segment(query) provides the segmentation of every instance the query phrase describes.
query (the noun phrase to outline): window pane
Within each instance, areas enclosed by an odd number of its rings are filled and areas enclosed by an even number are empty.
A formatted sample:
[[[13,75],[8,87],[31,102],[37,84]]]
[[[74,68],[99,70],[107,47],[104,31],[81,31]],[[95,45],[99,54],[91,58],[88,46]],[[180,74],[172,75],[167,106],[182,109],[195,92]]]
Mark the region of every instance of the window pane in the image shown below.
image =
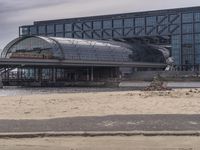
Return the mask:
[[[177,36],[172,36],[172,55],[175,61],[175,64],[178,65],[180,64],[180,58],[181,44],[181,39],[179,35],[175,35]]]
[[[74,34],[74,38],[82,38],[82,32],[75,32]]]
[[[169,27],[171,33],[173,34],[177,34],[181,32],[181,28],[177,25],[170,25],[170,29]]]
[[[140,27],[136,27],[138,28],[135,28],[135,34],[138,35],[144,35],[145,34],[144,30],[145,32],[144,28]]]
[[[85,39],[92,39],[92,32],[90,31],[86,31],[88,32],[84,32],[83,37]]]
[[[72,31],[73,30],[72,25],[73,24],[65,24],[65,31]]]
[[[39,29],[39,34],[45,34],[45,26],[39,26],[38,31]]]
[[[175,24],[180,23],[181,19],[180,15],[170,15],[169,19],[170,21],[171,22]]]
[[[158,26],[158,33],[162,33],[163,34],[168,33],[168,30],[167,26],[163,25],[164,26]]]
[[[151,26],[156,25],[156,17],[154,16],[152,17],[147,17],[146,19],[147,23],[146,21],[147,25],[149,25]]]
[[[21,28],[20,29],[20,35],[28,35],[29,33],[29,28],[27,27],[23,27]]]
[[[93,33],[93,38],[96,39],[101,39],[101,34],[102,34],[101,30],[95,30]]]
[[[57,25],[56,26],[56,32],[63,32],[63,24],[59,24]]]
[[[124,36],[127,37],[132,37],[134,33],[134,30],[129,28],[125,28],[127,29],[124,29]]]
[[[199,43],[200,45],[200,34],[195,34],[195,43]]]
[[[82,31],[82,23],[77,23],[75,24],[74,25],[74,31]]]
[[[183,35],[183,41],[184,45],[185,43],[188,44],[192,44],[193,42],[193,35],[191,34],[187,35]]]
[[[164,25],[168,23],[168,17],[164,16],[158,16],[158,20],[159,24]]]
[[[54,33],[54,25],[48,25],[47,28],[47,34],[52,33]]]
[[[200,32],[200,23],[195,23],[195,32]]]
[[[83,24],[83,29],[86,30],[91,30],[92,28],[92,22],[87,22]]]
[[[189,34],[191,35],[183,35],[182,51],[183,58],[182,59],[183,64],[189,65],[187,64],[193,64],[194,62],[194,51],[193,38],[193,34]]]
[[[200,54],[200,44],[195,44],[195,52],[196,54]]]
[[[170,15],[170,19],[169,17],[170,21],[171,22],[175,24],[181,23],[179,22],[181,21],[180,17],[181,19],[180,15],[176,14],[178,15]]]
[[[195,55],[196,64],[200,64],[200,55]]]
[[[152,27],[146,27],[146,30],[147,34],[153,35],[156,34],[156,28]]]
[[[122,28],[123,26],[123,21],[121,20],[114,20],[113,23],[114,28]]]
[[[56,37],[63,37],[63,33],[56,33]]]
[[[136,18],[135,21],[135,26],[144,26],[145,25],[145,21],[144,18]]]
[[[182,20],[184,23],[187,22],[193,22],[193,13],[188,13],[186,14],[182,14]]]
[[[124,19],[124,27],[133,27],[133,19]]]
[[[108,21],[103,21],[103,28],[106,29],[112,28],[112,21],[110,20],[106,20]]]
[[[199,23],[200,19],[200,13],[195,13],[195,21],[197,22],[198,21]]]
[[[185,65],[189,65],[188,68],[188,70],[191,70],[191,65],[194,64],[194,55],[189,53],[184,54],[186,55],[183,54],[183,64]],[[187,51],[187,50],[186,49],[186,51]]]
[[[107,31],[103,32],[103,38],[112,38],[112,30],[105,30]]]
[[[121,29],[115,29],[113,33],[113,35],[116,39],[118,37],[122,37],[123,35],[123,30]]]
[[[35,26],[31,27],[30,28],[30,34],[32,35],[36,35],[37,34],[37,30]]]
[[[66,34],[65,32],[65,37],[68,38],[72,38],[72,33],[71,32],[67,32]]]
[[[94,22],[93,23],[93,29],[101,29],[102,27],[102,22],[100,21],[96,21]]]
[[[185,33],[192,33],[193,31],[193,24],[183,24],[182,28],[182,32]]]

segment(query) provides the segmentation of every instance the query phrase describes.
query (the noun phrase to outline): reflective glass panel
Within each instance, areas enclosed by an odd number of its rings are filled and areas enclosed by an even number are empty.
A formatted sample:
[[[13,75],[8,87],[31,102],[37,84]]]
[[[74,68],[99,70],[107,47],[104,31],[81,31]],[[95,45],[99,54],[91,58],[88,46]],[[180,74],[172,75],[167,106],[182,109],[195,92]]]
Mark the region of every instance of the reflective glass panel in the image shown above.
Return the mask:
[[[186,14],[182,14],[182,19],[183,23],[188,22],[193,22],[193,13],[188,13]]]

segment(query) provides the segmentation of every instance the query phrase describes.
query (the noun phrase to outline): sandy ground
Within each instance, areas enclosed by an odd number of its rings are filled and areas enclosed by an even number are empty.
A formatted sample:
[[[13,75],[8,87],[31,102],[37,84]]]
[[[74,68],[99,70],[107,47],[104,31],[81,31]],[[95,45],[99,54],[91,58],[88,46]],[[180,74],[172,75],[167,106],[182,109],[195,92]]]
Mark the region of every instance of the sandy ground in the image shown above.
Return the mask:
[[[3,150],[57,150],[111,150],[199,150],[200,148],[200,137],[169,137],[171,136],[165,137],[151,137],[135,136],[133,137],[70,137],[50,138],[46,138],[24,139],[0,139],[0,149]]]
[[[0,97],[0,119],[40,119],[53,118],[64,117],[87,116],[100,116],[120,114],[200,114],[200,89],[185,89],[183,90],[178,90],[159,92],[130,91],[114,92],[103,92],[81,93],[52,94],[23,96]]]

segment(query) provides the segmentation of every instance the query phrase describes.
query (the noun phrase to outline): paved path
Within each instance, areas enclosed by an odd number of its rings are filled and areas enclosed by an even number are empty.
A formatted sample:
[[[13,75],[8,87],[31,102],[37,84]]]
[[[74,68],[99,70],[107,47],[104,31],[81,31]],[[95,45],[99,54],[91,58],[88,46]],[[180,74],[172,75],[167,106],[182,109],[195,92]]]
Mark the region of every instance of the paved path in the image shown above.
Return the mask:
[[[68,118],[64,118],[44,120],[0,120],[0,133],[11,132],[37,132],[60,131],[64,132],[69,131],[71,132],[76,131],[200,131],[200,115],[117,115],[115,116],[93,117],[84,117]]]

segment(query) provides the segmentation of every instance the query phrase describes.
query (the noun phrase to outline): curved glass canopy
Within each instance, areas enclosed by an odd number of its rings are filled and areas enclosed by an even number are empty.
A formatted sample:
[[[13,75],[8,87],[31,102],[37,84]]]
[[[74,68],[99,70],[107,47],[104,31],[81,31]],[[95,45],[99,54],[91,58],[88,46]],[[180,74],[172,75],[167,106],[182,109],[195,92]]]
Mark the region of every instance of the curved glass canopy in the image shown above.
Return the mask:
[[[30,36],[26,37],[20,37],[10,42],[4,49],[1,55],[4,58],[24,58],[31,59],[29,58],[36,59],[56,59],[63,60],[86,61],[98,61],[119,62],[150,62],[165,63],[167,58],[166,59],[165,49],[162,49],[159,47],[149,45],[134,43],[123,42],[95,40],[72,39],[68,38],[49,37],[37,36]]]
[[[131,61],[132,50],[117,44],[114,41],[113,43],[108,41],[106,42],[102,41],[86,40],[73,39],[65,38],[47,37],[37,36],[29,36],[31,37],[19,38],[9,43],[4,49],[2,55],[2,57],[7,58],[27,58],[50,59],[58,59],[69,60],[92,61],[117,61],[126,62]]]

